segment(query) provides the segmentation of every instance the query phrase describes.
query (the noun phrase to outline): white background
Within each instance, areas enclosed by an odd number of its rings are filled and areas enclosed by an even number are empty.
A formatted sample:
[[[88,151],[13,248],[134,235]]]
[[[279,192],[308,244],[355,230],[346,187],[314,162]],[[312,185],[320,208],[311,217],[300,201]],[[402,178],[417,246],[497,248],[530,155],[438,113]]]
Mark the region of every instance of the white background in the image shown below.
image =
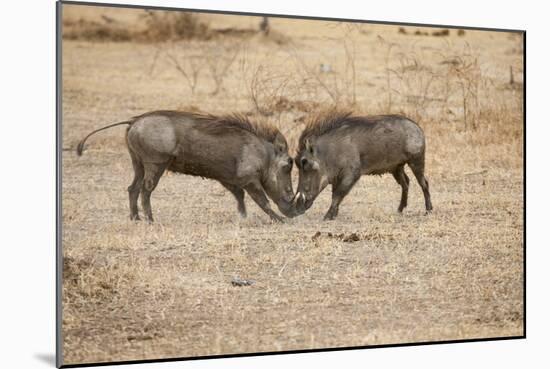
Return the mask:
[[[55,64],[55,4],[53,0],[13,1],[2,3],[0,27],[1,98],[0,133],[0,292],[0,366],[4,368],[24,367],[28,368],[53,367],[55,344]],[[528,286],[527,339],[523,340],[301,354],[135,365],[131,368],[253,368],[308,367],[330,368],[341,366],[353,368],[376,367],[448,368],[481,367],[515,368],[526,366],[548,367],[549,329],[548,279],[549,243],[545,229],[548,225],[545,208],[548,203],[546,176],[550,122],[548,118],[549,30],[544,2],[532,5],[526,1],[419,1],[305,1],[287,0],[177,1],[133,0],[131,3],[180,7],[395,21],[521,29],[527,29],[527,97],[528,214],[527,218]]]

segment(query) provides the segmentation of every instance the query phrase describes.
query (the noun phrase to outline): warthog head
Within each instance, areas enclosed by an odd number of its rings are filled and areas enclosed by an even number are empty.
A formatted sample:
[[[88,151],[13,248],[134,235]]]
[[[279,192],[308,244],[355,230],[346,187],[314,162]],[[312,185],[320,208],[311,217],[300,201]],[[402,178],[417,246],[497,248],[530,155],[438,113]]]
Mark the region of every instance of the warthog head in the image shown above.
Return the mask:
[[[318,149],[310,138],[305,141],[304,149],[299,152],[295,159],[296,164],[299,169],[299,181],[296,196],[295,210],[297,214],[302,214],[309,209],[320,192],[328,185],[327,174],[324,164],[318,155]]]
[[[280,211],[287,217],[294,217],[296,214],[293,202],[295,197],[292,185],[291,173],[293,163],[292,159],[288,153],[288,146],[286,140],[282,134],[278,133],[273,144],[274,148],[264,182],[264,187],[268,195],[277,205]]]

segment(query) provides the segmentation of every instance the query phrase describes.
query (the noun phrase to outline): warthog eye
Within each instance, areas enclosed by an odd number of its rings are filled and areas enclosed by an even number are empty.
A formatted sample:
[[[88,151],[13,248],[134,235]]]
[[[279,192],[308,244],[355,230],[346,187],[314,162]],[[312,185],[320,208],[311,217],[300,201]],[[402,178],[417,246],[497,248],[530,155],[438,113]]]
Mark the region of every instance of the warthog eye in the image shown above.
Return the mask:
[[[287,171],[291,171],[293,163],[292,159],[290,158],[289,158],[286,165],[285,164],[285,168]]]
[[[309,171],[313,169],[315,169],[315,162],[312,161],[307,159],[308,158],[302,158],[301,161],[301,168],[305,171]]]
[[[281,169],[286,172],[290,172],[292,168],[292,159],[289,158],[286,162],[281,162]]]

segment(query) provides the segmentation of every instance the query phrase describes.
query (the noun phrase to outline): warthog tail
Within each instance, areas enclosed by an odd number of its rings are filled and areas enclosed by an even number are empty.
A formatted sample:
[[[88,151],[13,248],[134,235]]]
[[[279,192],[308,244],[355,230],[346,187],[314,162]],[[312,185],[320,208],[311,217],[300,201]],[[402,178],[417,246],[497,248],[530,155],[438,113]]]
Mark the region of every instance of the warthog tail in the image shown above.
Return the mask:
[[[78,156],[81,156],[83,151],[85,141],[91,136],[96,133],[103,130],[113,127],[121,125],[129,125],[133,123],[135,121],[131,120],[130,121],[126,121],[113,124],[103,127],[93,131],[90,133],[80,141],[77,147],[76,152]]]

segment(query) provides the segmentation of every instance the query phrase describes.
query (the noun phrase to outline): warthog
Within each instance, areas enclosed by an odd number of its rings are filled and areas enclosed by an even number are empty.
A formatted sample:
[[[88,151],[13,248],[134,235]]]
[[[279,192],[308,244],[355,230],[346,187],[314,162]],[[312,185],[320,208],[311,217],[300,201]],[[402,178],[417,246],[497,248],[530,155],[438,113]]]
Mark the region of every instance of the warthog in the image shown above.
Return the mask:
[[[391,173],[402,189],[402,197],[397,211],[401,212],[407,205],[409,179],[404,170],[405,163],[409,165],[423,191],[427,213],[432,210],[428,181],[424,174],[425,152],[425,139],[422,129],[415,123],[405,117],[394,115],[357,117],[347,113],[333,112],[311,121],[300,135],[298,151],[295,161],[299,169],[299,180],[295,205],[297,213],[304,213],[312,204],[317,196],[328,184],[332,184],[332,203],[324,218],[326,220],[332,220],[337,216],[340,203],[360,177],[364,175]]]
[[[148,221],[153,221],[150,199],[151,194],[165,170],[218,180],[237,200],[239,213],[244,217],[246,213],[244,198],[244,190],[273,220],[282,221],[282,217],[273,211],[265,194],[275,202],[281,212],[290,217],[294,215],[294,195],[291,179],[292,159],[288,153],[288,146],[285,138],[274,126],[257,124],[240,115],[225,116],[221,117],[174,111],[154,111],[133,118],[127,121],[113,124],[91,132],[78,145],[76,154],[81,155],[86,140],[93,134],[102,130],[119,125],[129,125],[126,132],[126,140],[134,171],[134,178],[128,189],[131,220],[139,220],[137,201],[140,194],[143,211]]]

